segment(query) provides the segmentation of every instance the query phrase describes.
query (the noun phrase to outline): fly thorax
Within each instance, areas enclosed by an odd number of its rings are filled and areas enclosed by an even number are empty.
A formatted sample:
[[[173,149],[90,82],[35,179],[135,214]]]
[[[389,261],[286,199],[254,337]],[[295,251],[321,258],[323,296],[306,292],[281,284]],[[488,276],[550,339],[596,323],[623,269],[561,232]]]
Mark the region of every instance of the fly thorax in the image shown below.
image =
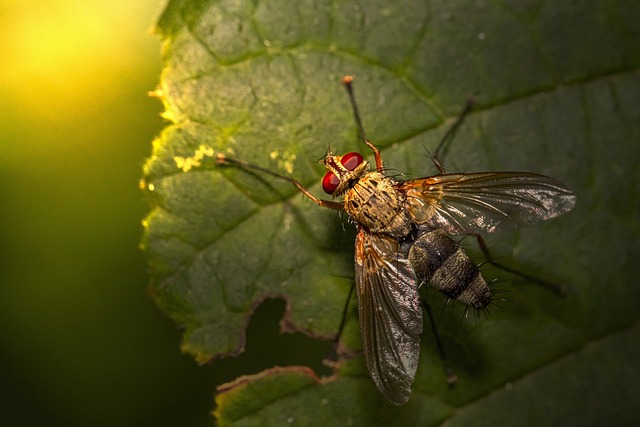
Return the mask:
[[[408,235],[411,230],[411,221],[404,207],[405,199],[404,194],[397,191],[394,186],[396,181],[378,172],[367,172],[358,180],[351,187],[344,195],[344,207],[346,211],[353,220],[367,228],[371,233],[382,233],[399,238]]]

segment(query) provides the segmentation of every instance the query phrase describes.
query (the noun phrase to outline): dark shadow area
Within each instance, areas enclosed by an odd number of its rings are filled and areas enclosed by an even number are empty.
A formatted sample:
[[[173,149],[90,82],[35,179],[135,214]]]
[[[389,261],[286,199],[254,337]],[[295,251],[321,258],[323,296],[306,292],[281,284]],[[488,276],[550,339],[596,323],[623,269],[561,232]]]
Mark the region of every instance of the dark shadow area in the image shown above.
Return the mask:
[[[279,323],[285,312],[285,302],[280,299],[267,299],[256,310],[251,319],[247,330],[245,351],[241,355],[216,361],[202,369],[212,376],[212,391],[215,386],[234,380],[240,376],[256,374],[266,369],[276,366],[306,366],[314,370],[318,376],[327,376],[332,374],[331,370],[322,364],[322,360],[328,353],[332,345],[331,341],[320,341],[299,333],[280,333]]]

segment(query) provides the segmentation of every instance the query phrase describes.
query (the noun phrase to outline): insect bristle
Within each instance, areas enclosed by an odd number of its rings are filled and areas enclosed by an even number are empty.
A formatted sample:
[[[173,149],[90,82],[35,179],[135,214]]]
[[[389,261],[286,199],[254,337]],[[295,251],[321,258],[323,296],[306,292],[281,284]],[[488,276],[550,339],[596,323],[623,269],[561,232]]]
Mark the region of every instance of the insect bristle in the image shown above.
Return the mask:
[[[407,174],[395,169],[385,169],[385,175],[390,177],[396,180],[401,181],[405,180],[407,176]],[[388,173],[389,171],[393,171],[395,173]]]

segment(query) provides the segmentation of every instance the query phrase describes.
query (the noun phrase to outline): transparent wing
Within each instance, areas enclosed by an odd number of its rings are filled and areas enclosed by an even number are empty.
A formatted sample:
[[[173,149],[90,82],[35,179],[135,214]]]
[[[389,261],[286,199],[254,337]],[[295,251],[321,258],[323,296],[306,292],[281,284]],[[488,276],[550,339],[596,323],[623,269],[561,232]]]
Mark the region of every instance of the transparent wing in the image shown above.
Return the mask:
[[[360,229],[356,239],[355,272],[360,325],[365,359],[371,376],[378,389],[389,401],[397,405],[404,404],[409,398],[419,359],[420,335],[422,331],[422,313],[420,309],[417,284],[408,260],[407,249],[401,248],[397,241],[387,236],[370,234]]]
[[[483,232],[491,233],[509,226],[528,226],[560,215],[568,211],[574,206],[576,198],[571,189],[564,184],[550,177],[531,173],[507,172],[487,172],[489,173],[447,174],[407,181],[398,184],[396,188],[407,195],[407,209],[415,222],[435,228],[441,228],[451,234],[477,234]]]

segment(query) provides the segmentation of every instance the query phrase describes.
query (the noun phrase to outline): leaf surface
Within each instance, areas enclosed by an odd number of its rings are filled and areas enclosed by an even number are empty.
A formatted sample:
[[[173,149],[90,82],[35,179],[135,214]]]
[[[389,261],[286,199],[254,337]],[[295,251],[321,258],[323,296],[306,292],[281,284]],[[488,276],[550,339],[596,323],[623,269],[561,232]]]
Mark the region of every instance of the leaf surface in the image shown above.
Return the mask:
[[[360,112],[369,138],[380,147],[389,171],[413,178],[437,173],[428,157],[469,96],[475,96],[478,104],[443,155],[448,171],[526,171],[546,174],[567,183],[579,197],[571,213],[536,227],[489,237],[489,245],[502,262],[547,280],[564,283],[570,292],[565,299],[501,271],[485,267],[485,277],[503,280],[494,285],[503,301],[486,319],[460,321],[464,309],[442,310],[437,323],[459,383],[455,389],[447,389],[432,335],[425,332],[413,396],[407,405],[397,408],[384,401],[370,381],[360,356],[343,361],[335,377],[319,380],[305,368],[281,368],[225,386],[218,397],[217,417],[220,425],[281,425],[285,421],[301,425],[401,425],[536,424],[588,425],[629,423],[640,400],[634,390],[638,377],[640,293],[636,277],[640,229],[640,107],[640,9],[634,1],[559,2],[332,1],[170,1],[157,27],[165,42],[165,66],[159,89],[170,124],[154,143],[152,156],[145,164],[143,186],[152,206],[145,223],[143,245],[149,260],[152,294],[162,309],[184,329],[182,348],[201,363],[243,351],[244,331],[251,313],[265,298],[280,297],[288,301],[284,327],[323,339],[335,335],[353,276],[353,229],[344,217],[311,203],[286,181],[215,163],[218,152],[294,177],[318,196],[323,168],[317,162],[330,146],[334,152],[360,151],[372,159],[359,140],[340,77],[353,74]],[[354,351],[360,348],[354,307],[344,335],[344,345]],[[477,263],[483,258],[470,240],[463,243]],[[445,300],[429,294],[437,313]]]

